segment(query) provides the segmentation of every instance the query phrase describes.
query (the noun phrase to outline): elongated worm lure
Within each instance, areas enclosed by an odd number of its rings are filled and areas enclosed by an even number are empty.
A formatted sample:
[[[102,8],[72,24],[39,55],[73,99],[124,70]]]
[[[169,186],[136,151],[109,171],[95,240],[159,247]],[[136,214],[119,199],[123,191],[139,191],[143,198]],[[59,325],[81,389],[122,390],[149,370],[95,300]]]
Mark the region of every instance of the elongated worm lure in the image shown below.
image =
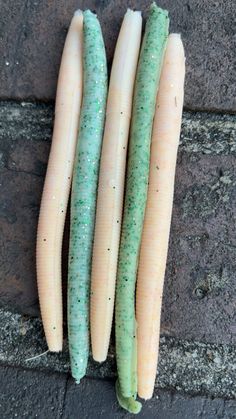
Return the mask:
[[[50,154],[42,197],[38,225],[36,251],[37,279],[39,298],[42,320],[49,350],[57,352],[62,350],[63,339],[62,324],[62,301],[61,278],[61,254],[64,225],[70,189],[78,128],[82,93],[82,55],[83,17],[82,12],[77,11],[72,20],[66,39],[62,57],[57,88],[54,129]]]
[[[159,80],[168,33],[168,27],[169,21],[167,12],[159,8],[153,2],[148,17],[136,76],[129,148],[124,212],[118,263],[115,316],[116,320],[116,349],[119,385],[118,400],[122,398],[122,404],[127,397],[127,410],[130,406],[129,397],[135,398],[137,391],[137,349],[136,330],[135,309],[134,304],[136,277],[139,252],[147,194],[149,169],[150,145],[152,126],[155,109],[156,96],[158,88]],[[136,402],[139,407],[131,406],[137,412],[142,406]]]
[[[91,286],[91,310],[90,314],[91,324],[91,336],[93,357],[96,361],[103,362],[107,356],[111,330],[113,313],[117,263],[122,217],[125,170],[128,138],[132,105],[133,89],[139,52],[141,38],[142,20],[140,12],[134,12],[128,9],[122,24],[116,46],[112,67],[106,113],[106,119],[101,158],[99,180],[94,243],[93,252]]]
[[[89,307],[91,262],[96,202],[99,164],[104,125],[106,99],[107,93],[107,70],[105,49],[101,29],[96,15],[87,10],[83,13],[84,19],[83,70],[84,74],[83,97],[77,148],[74,166],[71,202],[70,233],[68,279],[68,326],[69,346],[72,375],[78,384],[85,374],[87,365],[89,350]]]
[[[170,228],[173,200],[176,160],[180,133],[183,103],[185,64],[184,51],[180,35],[171,33],[168,40],[159,87],[152,136],[149,184],[143,231],[141,244],[136,297],[136,313],[138,325],[137,339],[138,343],[138,395],[145,399],[151,398],[153,393],[157,367],[160,326],[161,307]]]

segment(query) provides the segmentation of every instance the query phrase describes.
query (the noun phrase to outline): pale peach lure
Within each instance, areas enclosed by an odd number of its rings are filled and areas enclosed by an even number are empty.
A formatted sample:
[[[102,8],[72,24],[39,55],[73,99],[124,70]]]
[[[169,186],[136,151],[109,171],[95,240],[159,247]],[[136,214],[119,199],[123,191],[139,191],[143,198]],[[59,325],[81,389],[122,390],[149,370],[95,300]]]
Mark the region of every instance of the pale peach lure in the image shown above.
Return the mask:
[[[72,20],[67,36],[63,52],[59,75],[56,99],[54,128],[51,148],[43,192],[38,225],[36,253],[37,277],[40,306],[44,329],[49,350],[57,352],[62,350],[63,337],[62,326],[62,301],[61,278],[61,253],[64,225],[70,189],[77,135],[82,93],[82,52],[83,18],[82,12],[77,11]]]
[[[116,273],[122,215],[127,146],[131,114],[133,89],[141,38],[141,32],[142,22],[141,13],[128,10],[123,21],[117,43],[112,67],[106,115],[106,120],[100,167],[94,245],[93,251],[91,297],[91,310],[90,314],[92,347],[93,357],[96,361],[102,362],[106,359],[108,350],[113,315]]]
[[[171,33],[168,40],[157,99],[155,116],[152,136],[150,169],[148,194],[142,238],[139,263],[136,300],[136,315],[138,326],[137,332],[138,346],[138,395],[145,399],[151,398],[153,393],[157,367],[162,297],[170,228],[173,200],[176,159],[180,133],[183,102],[185,67],[184,51],[180,35]]]

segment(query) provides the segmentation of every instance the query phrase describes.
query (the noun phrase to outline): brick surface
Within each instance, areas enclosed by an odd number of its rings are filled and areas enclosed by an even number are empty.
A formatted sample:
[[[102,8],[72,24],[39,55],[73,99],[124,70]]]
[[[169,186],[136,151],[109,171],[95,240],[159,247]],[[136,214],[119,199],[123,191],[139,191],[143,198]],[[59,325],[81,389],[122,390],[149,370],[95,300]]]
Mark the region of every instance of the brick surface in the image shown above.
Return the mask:
[[[15,368],[5,367],[0,366],[0,415],[1,419],[13,419],[17,418],[38,419],[59,419],[62,413],[64,398],[66,387],[67,376],[62,374],[48,374],[32,371],[23,370]]]
[[[236,159],[235,134],[236,130],[235,117],[226,116],[186,113],[184,117],[181,143],[178,160],[173,217],[163,303],[162,324],[162,333],[184,339],[194,339],[209,342],[236,343],[236,318],[235,305],[236,285],[235,280],[236,194],[235,181]],[[52,121],[52,106],[28,104],[23,106],[13,103],[0,105],[0,178],[1,190],[0,215],[0,250],[1,254],[0,279],[0,305],[28,314],[39,315],[35,273],[35,242],[38,212],[49,150]],[[68,240],[68,233],[63,252],[64,258],[64,288],[66,291],[66,275]]]
[[[56,82],[63,45],[69,23],[74,11],[78,8],[90,8],[96,12],[101,21],[110,66],[117,36],[122,18],[128,6],[132,8],[141,9],[145,18],[150,0],[105,0],[101,1],[95,0],[53,0],[49,2],[45,0],[10,0],[6,2],[1,0],[0,35],[0,76],[1,80],[0,93],[0,98],[23,99],[54,100],[55,94]],[[171,24],[171,31],[181,32],[186,49],[187,65],[185,106],[192,109],[236,111],[236,86],[234,74],[236,40],[235,35],[234,0],[175,0],[159,0],[157,4],[170,10]]]
[[[204,155],[183,153],[180,151],[178,160],[173,214],[164,295],[162,315],[162,323],[169,333],[188,339],[197,339],[205,341],[213,341],[236,342],[235,325],[236,320],[235,305],[236,285],[235,280],[236,262],[235,258],[236,234],[234,221],[236,217],[236,182],[235,178],[236,162],[235,156],[222,156]]]
[[[205,397],[194,397],[178,394],[168,392],[158,391],[150,401],[144,402],[142,410],[138,417],[146,419],[199,419],[234,419],[236,410],[236,401],[225,401],[221,399],[208,399]],[[105,418],[110,419],[117,418],[132,418],[133,416],[121,409],[118,405],[116,399],[113,381],[93,380],[84,379],[79,386],[74,384],[71,378],[68,383],[63,414],[63,419],[75,419],[79,416],[85,419],[100,418]]]
[[[110,419],[117,418],[132,418],[133,416],[121,409],[116,400],[114,381],[91,379],[83,379],[79,385],[74,384],[72,379],[68,379],[66,374],[46,374],[42,372],[0,366],[0,415],[1,419],[25,418],[30,419],[76,419],[81,418],[85,419],[104,418]],[[202,396],[193,397],[189,395],[169,392],[160,390],[155,392],[154,397],[149,401],[143,403],[143,408],[138,417],[148,419],[229,419],[235,419],[236,404],[234,400],[213,399]]]
[[[162,335],[160,341],[158,370],[156,380],[156,389],[176,389],[192,395],[204,394],[209,397],[228,398],[236,399],[236,371],[235,367],[236,351],[236,345],[214,344],[195,341],[188,341]],[[69,372],[69,364],[68,341],[65,336],[62,352],[58,353],[45,352],[47,348],[41,320],[0,309],[0,365],[5,365],[49,371],[60,372]],[[112,337],[107,360],[100,364],[94,361],[90,355],[86,375],[91,378],[100,378],[113,379],[117,376],[114,341]],[[44,353],[44,356],[35,357],[35,356]]]

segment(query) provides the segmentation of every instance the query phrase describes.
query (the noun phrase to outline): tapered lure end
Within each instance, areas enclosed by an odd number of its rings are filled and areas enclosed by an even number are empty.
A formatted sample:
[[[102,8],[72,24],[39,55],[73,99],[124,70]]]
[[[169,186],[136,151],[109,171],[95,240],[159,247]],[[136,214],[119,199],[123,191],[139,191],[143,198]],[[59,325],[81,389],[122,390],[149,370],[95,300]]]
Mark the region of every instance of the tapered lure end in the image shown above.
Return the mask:
[[[124,409],[130,413],[135,414],[141,413],[140,412],[142,408],[142,404],[136,400],[136,395],[133,397],[124,397],[121,391],[119,380],[117,380],[116,383],[116,395],[120,406]]]

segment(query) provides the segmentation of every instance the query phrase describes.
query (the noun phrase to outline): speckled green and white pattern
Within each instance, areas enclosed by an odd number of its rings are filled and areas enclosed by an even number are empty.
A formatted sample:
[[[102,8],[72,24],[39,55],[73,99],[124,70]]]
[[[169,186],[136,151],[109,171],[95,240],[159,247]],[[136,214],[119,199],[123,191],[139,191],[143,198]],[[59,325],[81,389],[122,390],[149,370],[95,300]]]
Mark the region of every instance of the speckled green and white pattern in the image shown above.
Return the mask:
[[[91,258],[95,216],[97,187],[101,146],[103,134],[107,91],[107,69],[105,49],[100,25],[95,15],[88,10],[84,12],[84,18],[83,65],[83,98],[77,147],[74,168],[72,185],[70,239],[68,278],[68,329],[70,358],[72,375],[78,383],[85,374],[86,370],[89,352],[89,305]]]
[[[167,12],[157,7],[155,3],[151,5],[148,18],[139,61],[135,84],[134,100],[132,113],[131,130],[129,148],[127,177],[124,212],[119,256],[116,295],[116,351],[120,393],[125,397],[136,397],[137,390],[136,329],[134,300],[137,269],[139,252],[147,194],[148,185],[150,150],[150,143],[156,98],[162,64],[168,33],[169,20]]]

